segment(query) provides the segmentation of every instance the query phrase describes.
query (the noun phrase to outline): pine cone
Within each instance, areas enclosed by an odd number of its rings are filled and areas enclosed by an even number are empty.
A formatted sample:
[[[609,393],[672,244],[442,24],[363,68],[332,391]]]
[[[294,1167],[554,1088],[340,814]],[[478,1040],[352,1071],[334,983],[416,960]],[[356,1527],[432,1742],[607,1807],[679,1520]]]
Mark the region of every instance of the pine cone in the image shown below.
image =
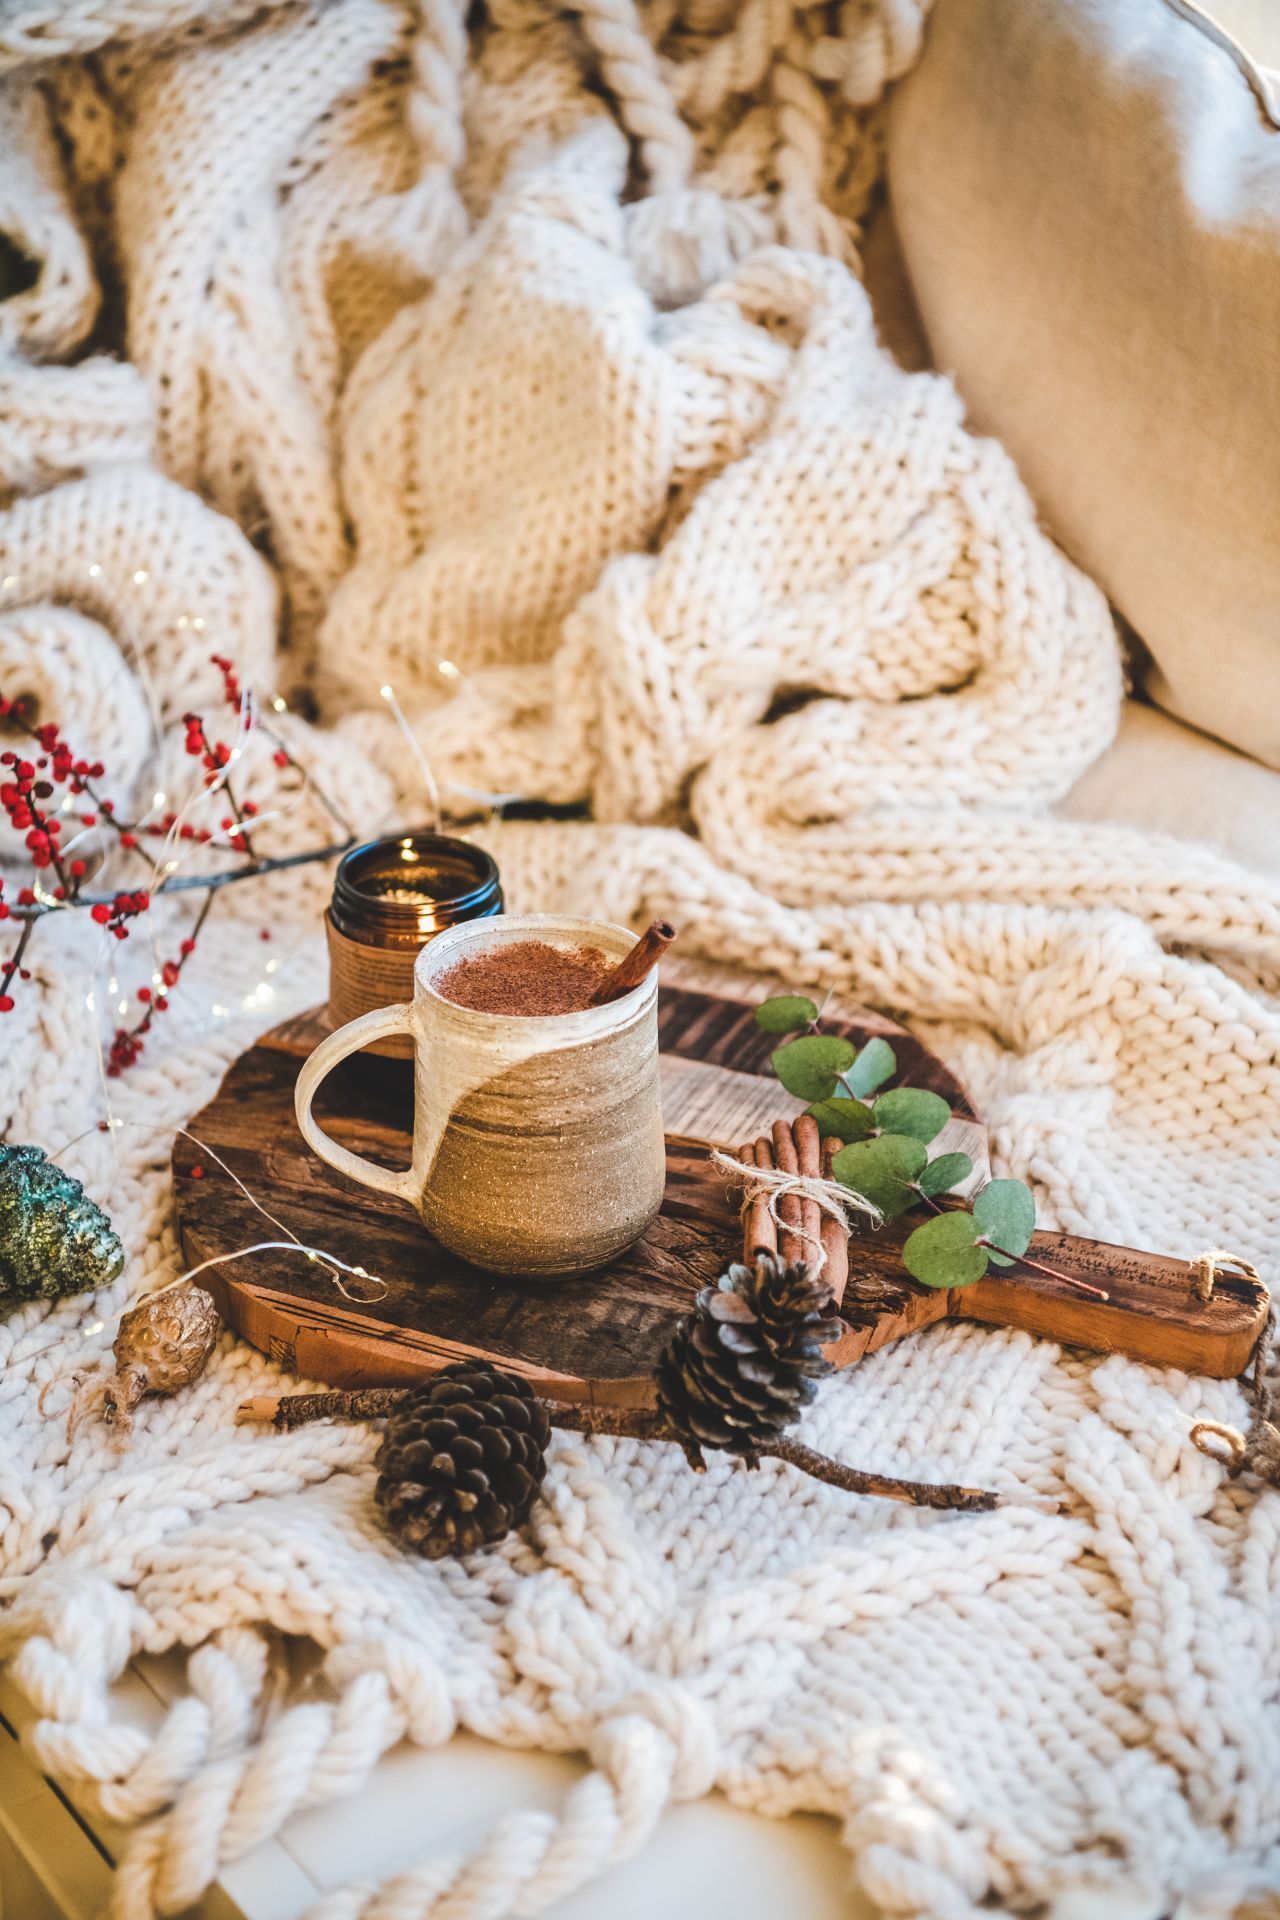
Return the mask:
[[[0,1312],[17,1302],[39,1299],[53,1300],[107,1286],[123,1270],[125,1251],[107,1216],[86,1194],[82,1184],[64,1171],[36,1146],[0,1144]]]
[[[682,1442],[692,1467],[703,1468],[702,1445],[737,1453],[753,1465],[758,1452],[798,1418],[802,1407],[814,1397],[815,1381],[832,1370],[820,1348],[837,1337],[841,1326],[827,1285],[804,1264],[784,1267],[774,1256],[762,1255],[750,1266],[735,1264],[712,1286],[698,1292],[694,1312],[681,1321],[657,1367],[658,1406]]]
[[[484,1544],[497,1541],[527,1518],[545,1474],[550,1425],[545,1409],[523,1381],[483,1362],[464,1362],[448,1366],[411,1394],[389,1416],[376,1464],[380,1468],[375,1493],[389,1525],[404,1546],[432,1560],[469,1553]]]

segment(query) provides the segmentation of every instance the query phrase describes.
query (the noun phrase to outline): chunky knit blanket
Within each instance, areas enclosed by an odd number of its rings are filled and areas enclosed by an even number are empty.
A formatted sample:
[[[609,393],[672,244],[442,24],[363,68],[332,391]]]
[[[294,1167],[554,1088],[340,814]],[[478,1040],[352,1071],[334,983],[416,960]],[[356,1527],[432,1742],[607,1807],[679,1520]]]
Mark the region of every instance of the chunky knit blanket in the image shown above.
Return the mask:
[[[219,697],[218,651],[261,690],[310,688],[322,724],[279,715],[281,733],[355,825],[421,817],[420,751],[445,790],[589,803],[588,820],[491,828],[511,904],[680,923],[684,948],[897,1009],[962,1071],[990,1119],[993,1164],[1034,1183],[1044,1222],[1181,1255],[1223,1245],[1275,1274],[1280,1235],[1280,896],[1197,848],[1055,820],[1052,806],[1111,738],[1121,692],[1120,654],[1103,599],[1048,541],[1006,456],[970,434],[946,379],[901,371],[878,346],[856,254],[877,167],[877,101],[918,50],[922,0],[819,6],[784,0],[494,0],[467,26],[461,0],[9,0],[0,19],[0,219],[14,291],[0,303],[0,691],[28,694],[140,804],[191,784],[176,718]],[[113,1293],[0,1323],[0,1644],[37,1711],[33,1754],[137,1830],[118,1877],[118,1920],[176,1913],[294,1810],[352,1792],[395,1741],[443,1742],[461,1724],[502,1743],[587,1752],[594,1769],[560,1809],[504,1819],[469,1857],[429,1858],[324,1900],[322,1920],[475,1920],[535,1912],[643,1845],[668,1802],[718,1788],[747,1808],[835,1814],[859,1885],[901,1920],[965,1920],[1139,1888],[1138,1912],[1218,1915],[1280,1878],[1280,1494],[1228,1478],[1187,1439],[1196,1417],[1243,1422],[1238,1388],[958,1326],[886,1352],[824,1387],[805,1437],[864,1467],[1057,1494],[1066,1510],[948,1518],[848,1498],[777,1467],[691,1477],[675,1450],[557,1438],[544,1499],[525,1535],[464,1563],[424,1566],[398,1554],[372,1517],[372,1434],[356,1425],[269,1436],[233,1426],[236,1402],[279,1376],[229,1335],[196,1388],[142,1410],[129,1446],[41,1415],[109,1345],[118,1308],[178,1272],[167,1171],[171,1139],[257,1028],[324,995],[321,869],[227,890],[142,1061],[119,1081],[99,1077],[100,1022],[137,991],[145,939],[116,948],[81,914],[43,928],[0,1054],[0,1127],[60,1154],[115,1217],[130,1259]],[[114,1716],[110,1687],[133,1654],[189,1647],[189,1692],[150,1736]],[[280,850],[332,836],[250,741],[243,773]],[[321,1675],[302,1700],[279,1688],[280,1636],[319,1643]],[[156,905],[158,951],[185,922]],[[378,696],[394,686],[415,753]],[[20,885],[22,844],[0,849]]]

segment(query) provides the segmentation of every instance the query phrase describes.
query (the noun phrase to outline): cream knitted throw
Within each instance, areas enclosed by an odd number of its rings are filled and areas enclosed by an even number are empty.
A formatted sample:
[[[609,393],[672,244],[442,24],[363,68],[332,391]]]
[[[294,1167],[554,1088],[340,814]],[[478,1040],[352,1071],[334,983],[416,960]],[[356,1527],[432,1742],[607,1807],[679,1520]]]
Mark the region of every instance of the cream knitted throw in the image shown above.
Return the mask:
[[[1111,737],[1121,687],[1116,643],[1101,596],[1048,543],[1005,456],[968,435],[950,385],[888,361],[851,265],[876,165],[875,102],[918,47],[921,0],[827,6],[734,0],[493,0],[468,39],[461,0],[9,0],[0,15],[0,229],[43,270],[0,308],[0,688],[28,693],[140,796],[181,789],[183,756],[156,763],[152,727],[217,696],[216,649],[260,684],[314,682],[328,726],[281,720],[350,817],[368,828],[422,812],[415,769],[376,694],[392,682],[442,781],[591,805],[594,824],[496,829],[511,904],[680,922],[685,947],[904,1010],[969,1080],[991,1121],[994,1163],[1033,1180],[1046,1221],[1179,1254],[1224,1244],[1275,1272],[1280,1230],[1280,896],[1200,850],[1056,821],[1049,809]],[[0,1323],[0,1642],[41,1717],[31,1742],[41,1767],[96,1784],[107,1812],[138,1827],[119,1877],[119,1920],[175,1913],[294,1810],[352,1792],[396,1740],[443,1741],[459,1723],[505,1743],[587,1751],[595,1769],[559,1810],[504,1819],[469,1858],[413,1860],[386,1887],[354,1886],[322,1902],[322,1920],[476,1920],[536,1912],[643,1844],[669,1801],[719,1788],[745,1807],[836,1814],[860,1885],[903,1920],[1035,1912],[1071,1887],[1144,1886],[1149,1910],[1226,1914],[1246,1889],[1280,1882],[1280,1496],[1229,1481],[1187,1441],[1194,1418],[1242,1419],[1238,1389],[1111,1359],[1092,1364],[1020,1335],[947,1328],[879,1356],[824,1389],[806,1437],[869,1468],[1055,1492],[1069,1511],[947,1519],[850,1499],[777,1470],[690,1478],[674,1450],[562,1439],[530,1534],[466,1565],[413,1565],[387,1544],[370,1512],[372,1434],[341,1426],[270,1438],[232,1426],[235,1403],[276,1373],[229,1337],[198,1387],[142,1414],[129,1454],[37,1414],[42,1386],[104,1350],[123,1300],[177,1271],[166,1172],[171,1138],[258,1026],[323,995],[318,875],[228,895],[143,1062],[110,1091],[121,1129],[105,1135],[88,994],[131,993],[143,942],[103,958],[87,924],[48,929],[0,1058],[0,1125],[63,1156],[116,1217],[131,1263],[114,1296]],[[189,1693],[150,1738],[114,1718],[109,1688],[133,1653],[189,1646]],[[274,1635],[309,1635],[325,1651],[319,1688],[280,1705]],[[276,824],[289,845],[327,833],[309,802]],[[270,812],[274,768],[250,759],[244,778]]]

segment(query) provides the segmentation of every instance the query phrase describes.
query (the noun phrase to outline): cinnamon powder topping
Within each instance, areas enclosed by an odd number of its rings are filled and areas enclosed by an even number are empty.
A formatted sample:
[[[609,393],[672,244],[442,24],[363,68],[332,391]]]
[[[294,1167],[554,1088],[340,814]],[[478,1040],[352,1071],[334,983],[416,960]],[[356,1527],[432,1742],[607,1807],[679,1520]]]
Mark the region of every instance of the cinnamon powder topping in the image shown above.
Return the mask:
[[[608,955],[594,947],[559,948],[542,941],[528,940],[505,945],[457,962],[435,981],[436,990],[457,1005],[484,1012],[531,1017],[560,1014],[586,1009],[591,997],[613,965]]]

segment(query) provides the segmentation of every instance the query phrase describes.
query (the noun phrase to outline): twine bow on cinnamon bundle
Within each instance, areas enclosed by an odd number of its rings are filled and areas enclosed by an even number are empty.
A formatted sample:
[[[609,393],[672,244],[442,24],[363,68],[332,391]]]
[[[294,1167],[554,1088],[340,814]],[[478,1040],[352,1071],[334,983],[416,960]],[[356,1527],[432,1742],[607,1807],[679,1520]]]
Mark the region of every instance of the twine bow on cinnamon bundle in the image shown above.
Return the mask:
[[[874,1225],[882,1219],[875,1206],[835,1178],[831,1164],[842,1143],[835,1139],[821,1140],[817,1122],[807,1113],[792,1122],[774,1121],[771,1138],[763,1135],[742,1147],[736,1158],[716,1149],[712,1162],[743,1184],[744,1259],[778,1258],[784,1266],[811,1265],[826,1283],[836,1306],[842,1301],[848,1275],[849,1213],[861,1213]]]

